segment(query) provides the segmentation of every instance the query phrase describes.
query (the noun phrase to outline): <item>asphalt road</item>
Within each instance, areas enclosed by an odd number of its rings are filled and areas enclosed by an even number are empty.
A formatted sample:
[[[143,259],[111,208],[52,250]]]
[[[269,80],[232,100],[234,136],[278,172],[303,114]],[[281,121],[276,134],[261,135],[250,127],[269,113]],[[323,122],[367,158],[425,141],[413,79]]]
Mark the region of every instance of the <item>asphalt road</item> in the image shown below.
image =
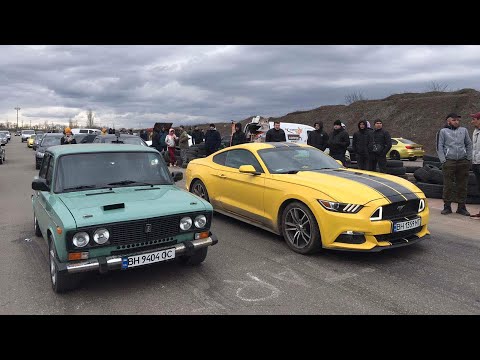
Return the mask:
[[[111,272],[105,275],[91,274],[76,291],[57,296],[51,289],[45,241],[34,236],[31,203],[31,181],[36,172],[34,166],[34,152],[21,142],[19,137],[14,137],[6,147],[7,163],[0,166],[0,314],[480,314],[480,221],[453,214],[446,217],[439,214],[440,205],[439,201],[431,201],[432,211],[430,230],[433,238],[411,246],[373,254],[347,253],[328,251],[311,256],[303,256],[292,252],[278,236],[219,214],[215,214],[212,230],[219,237],[219,243],[210,249],[206,261],[198,267],[186,267],[176,262],[164,263],[132,270]],[[478,212],[479,205],[468,207]]]

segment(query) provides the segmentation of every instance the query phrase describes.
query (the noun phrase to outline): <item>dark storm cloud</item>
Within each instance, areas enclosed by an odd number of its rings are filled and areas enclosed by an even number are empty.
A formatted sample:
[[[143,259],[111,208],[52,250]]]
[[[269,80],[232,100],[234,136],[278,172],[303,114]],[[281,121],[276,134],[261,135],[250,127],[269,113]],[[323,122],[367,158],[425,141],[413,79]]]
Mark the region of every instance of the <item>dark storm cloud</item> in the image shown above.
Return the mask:
[[[358,91],[368,98],[381,98],[400,92],[426,91],[432,81],[448,85],[451,90],[466,87],[475,88],[480,76],[477,66],[480,56],[480,46],[223,46],[0,46],[0,122],[13,119],[16,115],[14,107],[18,105],[22,108],[21,115],[37,123],[51,121],[67,123],[70,118],[82,121],[86,118],[86,109],[93,109],[99,124],[113,124],[129,127],[142,125],[150,126],[157,120],[172,120],[176,125],[202,122],[240,120],[251,115],[280,116],[293,111],[306,110],[329,104],[344,104],[346,94]]]

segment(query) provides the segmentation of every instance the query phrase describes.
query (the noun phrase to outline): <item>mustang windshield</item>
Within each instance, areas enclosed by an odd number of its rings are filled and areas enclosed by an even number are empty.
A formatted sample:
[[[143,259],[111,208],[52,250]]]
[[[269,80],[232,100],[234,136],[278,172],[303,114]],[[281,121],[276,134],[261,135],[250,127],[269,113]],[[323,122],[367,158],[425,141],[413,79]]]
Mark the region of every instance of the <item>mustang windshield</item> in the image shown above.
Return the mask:
[[[275,174],[292,174],[301,171],[307,171],[327,169],[335,169],[343,167],[332,158],[326,155],[321,151],[313,148],[299,147],[286,147],[284,148],[276,148],[259,150],[258,153],[267,167],[270,173]]]
[[[101,152],[99,153],[87,153],[73,154],[61,156],[58,160],[57,167],[55,187],[54,191],[57,193],[87,189],[120,187],[131,186],[148,186],[174,183],[164,161],[158,153],[146,152]]]

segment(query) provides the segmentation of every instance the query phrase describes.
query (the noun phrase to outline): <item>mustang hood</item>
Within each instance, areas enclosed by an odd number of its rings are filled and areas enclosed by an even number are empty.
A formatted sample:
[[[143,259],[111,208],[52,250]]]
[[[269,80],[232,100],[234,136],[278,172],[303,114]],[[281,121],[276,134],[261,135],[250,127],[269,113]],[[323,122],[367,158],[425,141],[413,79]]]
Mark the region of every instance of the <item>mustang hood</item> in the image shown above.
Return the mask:
[[[210,207],[203,200],[172,185],[160,185],[153,188],[147,187],[133,187],[113,188],[112,192],[107,189],[59,194],[59,198],[69,210],[74,218],[78,227],[90,226],[99,224],[134,220],[139,219],[157,217],[171,214],[210,210]]]
[[[329,195],[336,201],[344,203],[355,203],[363,205],[371,201],[382,199],[386,199],[390,202],[394,202],[418,199],[421,195],[422,191],[408,181],[398,177],[374,172],[338,169],[325,169],[327,170],[309,171],[301,171],[296,174],[274,175],[276,179],[290,182],[310,187],[316,189]]]

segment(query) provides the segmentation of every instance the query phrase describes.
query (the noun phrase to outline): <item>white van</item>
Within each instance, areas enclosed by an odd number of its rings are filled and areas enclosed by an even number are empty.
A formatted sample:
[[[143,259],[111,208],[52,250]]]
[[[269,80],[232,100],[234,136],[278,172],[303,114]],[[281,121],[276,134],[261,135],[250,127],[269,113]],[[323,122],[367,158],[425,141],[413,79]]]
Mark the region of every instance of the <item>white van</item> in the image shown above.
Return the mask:
[[[73,135],[80,134],[101,134],[101,130],[97,129],[81,128],[75,128],[71,129]]]
[[[247,139],[253,142],[264,142],[265,140],[266,132],[274,127],[274,122],[266,119],[260,119],[260,116],[255,116],[250,123],[246,124],[244,131],[246,135]],[[280,128],[284,130],[286,137],[287,142],[303,143],[307,143],[308,136],[308,132],[315,130],[315,128],[311,126],[303,124],[296,123],[280,122]]]

